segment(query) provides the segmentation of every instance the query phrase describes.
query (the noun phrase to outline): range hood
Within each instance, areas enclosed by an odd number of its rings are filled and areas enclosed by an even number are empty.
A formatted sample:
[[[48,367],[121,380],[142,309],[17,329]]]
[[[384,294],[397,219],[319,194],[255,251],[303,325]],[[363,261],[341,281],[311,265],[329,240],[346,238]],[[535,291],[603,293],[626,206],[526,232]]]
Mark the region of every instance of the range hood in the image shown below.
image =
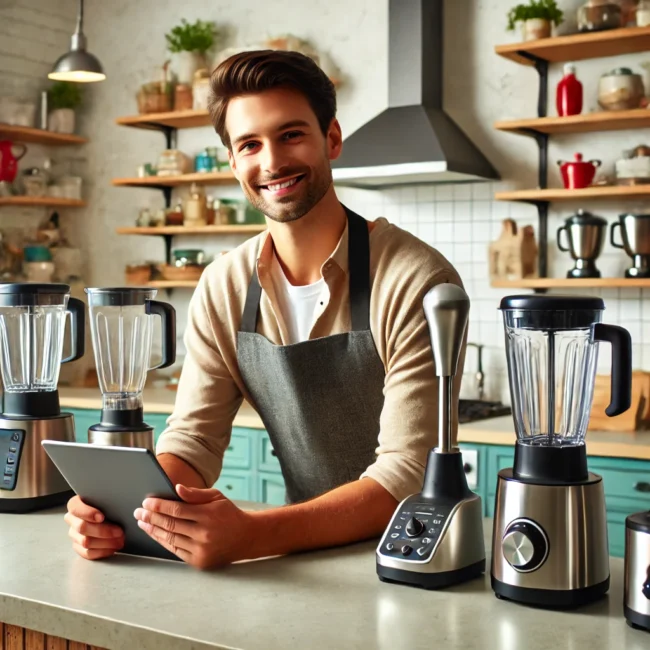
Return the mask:
[[[499,179],[499,174],[463,131],[443,110],[443,0],[389,0],[388,59],[389,103],[386,109],[345,139],[341,156],[332,163],[333,178],[337,185],[375,189],[406,184],[475,182]]]

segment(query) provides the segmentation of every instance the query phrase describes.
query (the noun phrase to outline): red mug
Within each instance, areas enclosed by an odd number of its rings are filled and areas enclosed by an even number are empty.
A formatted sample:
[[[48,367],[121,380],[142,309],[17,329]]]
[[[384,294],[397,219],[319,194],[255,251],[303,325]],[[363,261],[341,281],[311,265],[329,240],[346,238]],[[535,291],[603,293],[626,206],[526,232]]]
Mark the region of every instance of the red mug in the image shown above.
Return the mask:
[[[600,160],[583,161],[580,152],[574,155],[575,160],[570,162],[559,160],[558,163],[565,189],[576,189],[589,187],[593,181],[597,168],[602,164]]]

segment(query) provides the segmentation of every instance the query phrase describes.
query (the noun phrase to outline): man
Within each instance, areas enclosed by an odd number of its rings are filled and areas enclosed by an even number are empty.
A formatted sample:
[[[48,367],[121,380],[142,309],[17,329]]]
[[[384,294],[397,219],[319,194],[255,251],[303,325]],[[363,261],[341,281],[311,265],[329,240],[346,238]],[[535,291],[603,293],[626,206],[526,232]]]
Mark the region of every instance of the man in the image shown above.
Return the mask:
[[[265,214],[269,229],[208,266],[192,299],[185,338],[186,354],[173,414],[157,445],[157,457],[184,502],[149,499],[134,514],[141,528],[183,560],[201,569],[247,559],[344,544],[377,536],[383,531],[400,500],[420,489],[428,450],[435,445],[437,428],[437,383],[422,305],[423,296],[436,283],[461,281],[443,255],[382,218],[370,223],[343,206],[336,197],[329,163],[341,153],[342,140],[333,85],[312,60],[295,52],[259,51],[240,53],[223,62],[212,75],[211,118],[228,152],[230,164],[249,202]],[[235,416],[244,398],[257,408],[277,453],[287,487],[289,505],[260,512],[244,512],[211,486],[218,477]],[[110,556],[123,545],[122,531],[76,497],[70,501],[66,517],[75,550],[86,559]]]

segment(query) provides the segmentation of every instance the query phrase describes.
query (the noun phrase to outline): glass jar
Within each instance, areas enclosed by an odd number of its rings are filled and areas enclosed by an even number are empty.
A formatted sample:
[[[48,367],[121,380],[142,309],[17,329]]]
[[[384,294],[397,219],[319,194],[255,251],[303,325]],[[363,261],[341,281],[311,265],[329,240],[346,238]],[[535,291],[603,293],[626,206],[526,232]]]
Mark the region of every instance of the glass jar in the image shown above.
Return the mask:
[[[192,89],[193,101],[193,109],[205,111],[208,109],[208,104],[210,88],[210,79],[209,70],[202,68],[194,73]]]
[[[193,183],[190,190],[190,195],[185,203],[184,216],[184,225],[191,227],[198,227],[206,225],[207,202],[205,193],[203,188]]]
[[[24,253],[24,271],[27,281],[41,283],[51,283],[54,275],[55,269],[50,250],[48,247],[40,245],[35,245],[31,246],[25,246]]]
[[[43,197],[46,193],[47,180],[45,174],[38,168],[34,167],[25,170],[22,175],[22,183],[25,196],[32,197]]]
[[[636,25],[640,27],[650,26],[650,0],[639,0],[636,10]]]
[[[178,249],[172,252],[174,266],[179,268],[187,266],[198,266],[203,265],[205,258],[205,252],[201,249]]]
[[[173,149],[168,149],[163,151],[160,155],[157,168],[157,175],[161,176],[180,175],[188,172],[191,162],[189,158],[179,150]]]
[[[582,32],[603,31],[601,30],[615,29],[621,27],[622,19],[622,13],[621,6],[611,0],[589,0],[578,9],[577,16],[578,30]]]
[[[614,69],[600,77],[598,87],[598,102],[601,107],[606,110],[626,110],[640,107],[645,91],[641,75],[633,73],[631,69],[623,67]]]
[[[184,215],[181,201],[179,200],[176,206],[174,207],[167,208],[165,212],[165,225],[174,226],[182,226],[184,223]]]

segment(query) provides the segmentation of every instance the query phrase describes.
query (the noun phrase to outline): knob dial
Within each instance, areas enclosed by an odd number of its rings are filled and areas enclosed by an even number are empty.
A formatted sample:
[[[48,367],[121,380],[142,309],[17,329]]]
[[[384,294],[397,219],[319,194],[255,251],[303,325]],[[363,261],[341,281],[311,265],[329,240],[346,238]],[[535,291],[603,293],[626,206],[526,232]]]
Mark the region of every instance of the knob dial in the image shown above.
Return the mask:
[[[408,536],[413,538],[418,536],[422,534],[425,529],[425,525],[421,521],[414,517],[411,517],[406,526],[405,531]]]
[[[506,560],[517,572],[530,572],[539,568],[547,558],[549,549],[548,539],[543,529],[533,521],[521,519],[511,523],[506,530],[502,542],[502,551]]]

